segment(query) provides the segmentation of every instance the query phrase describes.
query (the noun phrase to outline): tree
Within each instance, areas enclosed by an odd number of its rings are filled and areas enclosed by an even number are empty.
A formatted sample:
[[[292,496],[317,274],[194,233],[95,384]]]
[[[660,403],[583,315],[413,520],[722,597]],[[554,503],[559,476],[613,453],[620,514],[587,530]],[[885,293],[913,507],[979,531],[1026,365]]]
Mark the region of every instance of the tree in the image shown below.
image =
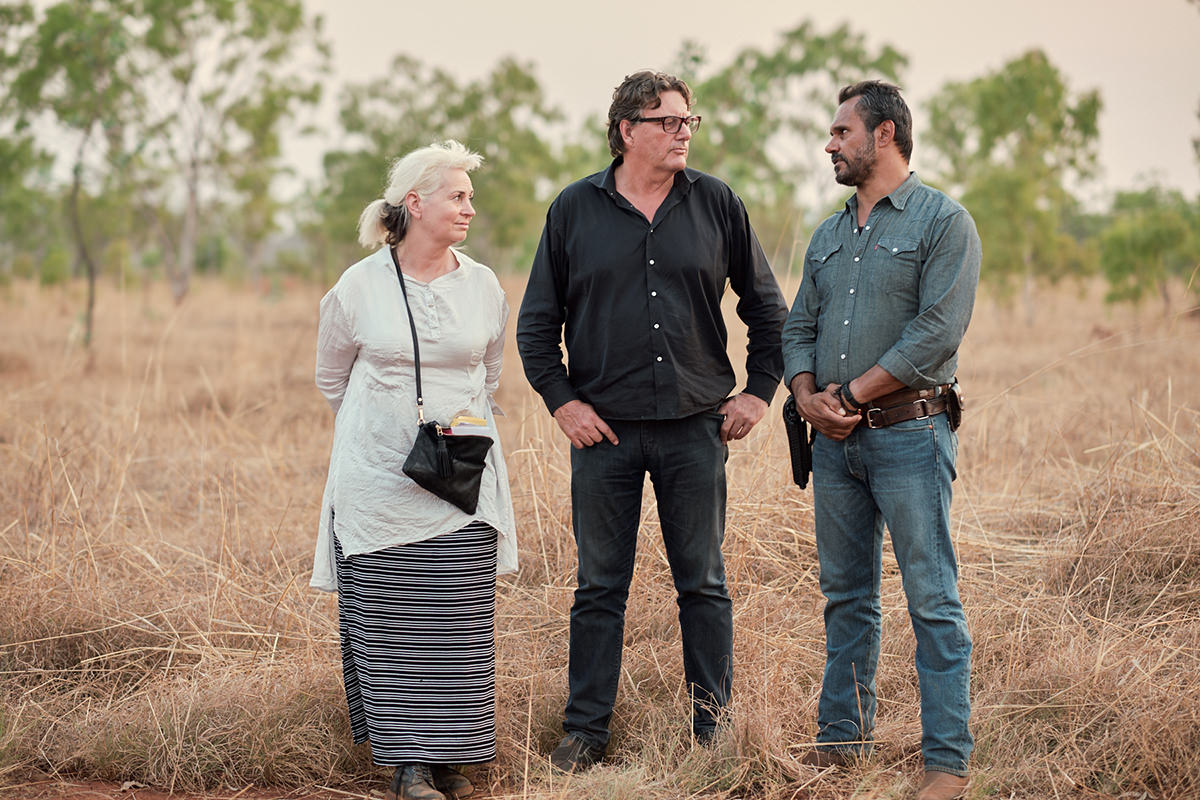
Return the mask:
[[[1170,312],[1169,284],[1174,279],[1188,279],[1200,260],[1200,234],[1196,229],[1200,219],[1200,208],[1194,207],[1177,191],[1152,186],[1144,190],[1117,193],[1113,206],[1113,222],[1101,237],[1101,265],[1111,287],[1106,299],[1110,302],[1125,301],[1139,302],[1146,293],[1157,290],[1163,303],[1164,315]]]
[[[930,103],[931,128],[926,140],[941,159],[941,174],[976,218],[984,248],[984,279],[1006,292],[1018,281],[1022,284],[1027,321],[1032,321],[1032,290],[1037,279],[1055,279],[1087,268],[1088,247],[1064,232],[1062,221],[1076,211],[1076,202],[1066,185],[1087,180],[1094,174],[1101,98],[1095,90],[1073,96],[1060,74],[1041,51],[1033,50],[988,74],[967,82],[946,84]]]
[[[800,233],[805,202],[822,211],[831,192],[837,191],[828,169],[820,170],[828,125],[837,107],[836,96],[840,86],[870,77],[897,81],[908,59],[886,44],[876,51],[868,47],[863,36],[842,25],[827,34],[818,33],[809,21],[783,33],[775,50],[744,49],[727,65],[709,73],[702,50],[693,43],[685,43],[678,58],[680,75],[692,85],[703,120],[701,132],[704,140],[692,149],[690,164],[725,179],[743,198],[764,242],[783,242],[789,232]]]
[[[468,245],[496,267],[528,262],[540,231],[545,200],[560,178],[555,153],[542,137],[562,121],[561,113],[546,106],[531,66],[505,58],[484,78],[461,84],[443,70],[427,68],[404,54],[395,59],[386,77],[346,88],[339,117],[347,147],[325,153],[323,184],[309,193],[316,199],[305,232],[323,269],[344,267],[362,256],[354,235],[356,221],[363,207],[382,193],[386,170],[392,161],[410,151],[439,139],[456,138],[485,157],[485,164],[475,176],[477,216]]]
[[[130,151],[126,129],[142,104],[135,88],[137,76],[131,56],[136,40],[129,27],[131,7],[125,0],[63,0],[47,9],[43,18],[36,24],[29,3],[3,9],[5,55],[0,64],[10,81],[3,108],[14,116],[18,131],[27,130],[32,123],[47,118],[73,141],[69,149],[72,179],[66,205],[67,216],[78,259],[85,269],[88,283],[84,343],[91,345],[98,264],[83,210],[88,192],[99,195],[111,193],[124,178]]]
[[[201,217],[206,208],[231,200],[239,205],[243,240],[260,244],[274,226],[278,206],[271,197],[271,183],[280,170],[280,137],[284,126],[302,107],[316,105],[321,94],[318,74],[328,57],[328,47],[321,37],[321,19],[308,20],[299,0],[136,0],[136,12],[147,27],[138,53],[144,94],[149,98],[142,156],[143,182],[148,208],[181,207],[179,215],[151,214],[160,235],[173,295],[178,303],[186,295],[194,268]]]

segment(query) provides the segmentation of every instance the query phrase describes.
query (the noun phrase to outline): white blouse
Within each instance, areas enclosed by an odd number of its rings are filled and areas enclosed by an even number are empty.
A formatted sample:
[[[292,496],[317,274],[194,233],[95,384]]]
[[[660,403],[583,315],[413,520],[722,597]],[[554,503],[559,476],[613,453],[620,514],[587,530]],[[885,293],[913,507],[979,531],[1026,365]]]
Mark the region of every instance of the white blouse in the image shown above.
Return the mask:
[[[470,515],[415,484],[401,471],[418,429],[412,341],[404,299],[387,246],[348,268],[321,301],[315,381],[337,416],[310,586],[336,592],[331,522],[336,513],[336,535],[346,556],[431,538],[463,527],[475,519],[499,530],[498,573],[514,572],[517,567],[514,516],[506,466],[496,428],[493,395],[498,386],[508,309],[504,292],[491,270],[455,250],[459,268],[426,284],[405,275],[405,283],[419,339],[425,418],[447,424],[459,413],[486,419],[495,443],[488,453],[476,514]]]

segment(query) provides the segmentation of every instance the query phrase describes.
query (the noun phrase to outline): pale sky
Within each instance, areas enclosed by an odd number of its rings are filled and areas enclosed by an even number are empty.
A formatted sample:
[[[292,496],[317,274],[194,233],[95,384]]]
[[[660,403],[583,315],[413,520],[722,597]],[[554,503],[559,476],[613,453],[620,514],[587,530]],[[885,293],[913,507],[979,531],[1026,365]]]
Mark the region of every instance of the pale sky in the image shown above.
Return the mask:
[[[724,65],[745,46],[774,49],[781,33],[810,18],[821,33],[845,21],[876,47],[888,42],[910,58],[900,83],[916,117],[914,166],[919,172],[923,106],[945,81],[974,78],[1037,46],[1044,50],[1075,93],[1098,87],[1102,97],[1099,191],[1140,186],[1151,176],[1194,197],[1200,194],[1200,169],[1191,142],[1200,132],[1200,5],[1181,0],[1016,0],[986,4],[960,0],[861,0],[856,4],[789,2],[782,0],[643,0],[587,3],[544,0],[468,0],[440,3],[426,0],[305,0],[311,10],[323,14],[334,51],[335,85],[382,77],[395,54],[405,53],[464,79],[481,78],[505,55],[531,63],[549,101],[577,120],[606,112],[613,88],[630,71],[671,66],[683,40],[694,39],[706,49],[711,65]],[[296,149],[297,166],[307,175],[317,171],[322,143]]]

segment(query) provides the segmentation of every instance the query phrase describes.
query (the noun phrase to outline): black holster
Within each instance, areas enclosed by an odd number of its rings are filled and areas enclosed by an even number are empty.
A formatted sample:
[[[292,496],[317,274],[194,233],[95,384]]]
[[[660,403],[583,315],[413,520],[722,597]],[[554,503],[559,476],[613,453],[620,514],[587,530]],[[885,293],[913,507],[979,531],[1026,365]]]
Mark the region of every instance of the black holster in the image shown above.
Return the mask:
[[[792,479],[797,486],[803,489],[807,486],[812,466],[812,443],[815,436],[815,429],[810,433],[807,423],[799,414],[796,408],[794,398],[788,395],[783,404],[782,414],[788,441]]]
[[[964,396],[956,376],[952,381],[946,395],[946,410],[948,423],[951,430],[956,431],[961,424],[964,407]]]

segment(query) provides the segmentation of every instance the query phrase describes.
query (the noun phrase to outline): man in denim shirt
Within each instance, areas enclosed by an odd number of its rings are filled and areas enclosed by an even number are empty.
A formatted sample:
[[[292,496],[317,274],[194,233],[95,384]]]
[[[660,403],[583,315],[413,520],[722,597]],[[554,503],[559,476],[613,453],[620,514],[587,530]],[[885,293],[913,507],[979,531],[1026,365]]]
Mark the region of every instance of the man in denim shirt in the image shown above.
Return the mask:
[[[814,513],[825,615],[827,659],[819,705],[817,744],[805,761],[821,767],[842,765],[870,753],[876,707],[875,678],[881,631],[880,590],[883,527],[886,523],[901,572],[917,644],[916,662],[921,694],[922,746],[925,774],[918,800],[946,800],[964,795],[973,740],[968,727],[971,642],[957,589],[957,566],[949,529],[951,483],[956,474],[958,403],[954,381],[958,348],[971,316],[980,268],[981,246],[973,220],[961,205],[923,183],[907,168],[912,147],[911,114],[897,88],[876,80],[842,88],[828,146],[837,182],[857,189],[841,211],[824,221],[814,233],[806,255],[803,278],[783,332],[785,376],[799,412],[817,431],[813,454]]]

